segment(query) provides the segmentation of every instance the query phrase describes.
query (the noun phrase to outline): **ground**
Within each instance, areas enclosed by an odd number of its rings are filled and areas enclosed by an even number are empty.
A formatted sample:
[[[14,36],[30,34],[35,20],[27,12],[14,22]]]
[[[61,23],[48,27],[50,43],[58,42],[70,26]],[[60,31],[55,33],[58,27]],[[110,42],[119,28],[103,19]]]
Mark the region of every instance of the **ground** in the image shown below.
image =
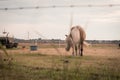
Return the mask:
[[[59,46],[52,44],[47,44],[43,46],[43,44],[39,46],[37,51],[31,51],[27,44],[27,47],[23,49],[22,46],[24,44],[21,44],[18,49],[8,49],[7,51],[11,58],[12,56],[13,60],[9,62],[5,61],[3,63],[4,66],[2,66],[0,71],[3,73],[0,76],[0,80],[23,80],[120,80],[120,51],[119,47],[115,44],[95,44],[91,46],[87,47],[84,48],[84,54],[81,58],[81,56],[72,56],[71,52],[73,51],[66,52],[63,45],[59,45]],[[3,53],[1,50],[0,52],[3,54]]]

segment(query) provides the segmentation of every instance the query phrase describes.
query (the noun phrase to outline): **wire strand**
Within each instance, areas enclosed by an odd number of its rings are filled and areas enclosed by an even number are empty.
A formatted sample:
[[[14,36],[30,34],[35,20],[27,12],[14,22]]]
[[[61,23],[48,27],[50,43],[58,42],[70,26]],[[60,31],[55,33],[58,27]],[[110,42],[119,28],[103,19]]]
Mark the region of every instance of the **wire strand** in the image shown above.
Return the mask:
[[[60,5],[56,6],[58,5],[46,6],[36,6],[22,7],[16,7],[10,8],[6,7],[4,8],[0,8],[0,10],[17,10],[30,9],[34,9],[47,8],[66,8],[64,7],[69,8],[83,7],[120,7],[120,4],[105,4],[107,5],[103,4],[105,5],[100,4],[98,5],[88,4],[86,5]]]

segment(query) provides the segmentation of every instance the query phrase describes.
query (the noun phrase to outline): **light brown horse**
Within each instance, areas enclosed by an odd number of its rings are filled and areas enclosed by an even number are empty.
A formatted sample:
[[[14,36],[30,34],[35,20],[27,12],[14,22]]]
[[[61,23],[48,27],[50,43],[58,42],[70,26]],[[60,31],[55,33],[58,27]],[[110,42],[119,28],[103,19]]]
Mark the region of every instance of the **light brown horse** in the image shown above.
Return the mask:
[[[68,35],[66,35],[66,49],[65,47],[66,51],[69,51],[72,46],[72,52],[73,50],[72,54],[74,55],[76,52],[76,56],[78,52],[79,54],[79,55],[83,56],[83,44],[86,37],[86,34],[83,28],[79,26],[73,26],[70,31],[70,34]]]

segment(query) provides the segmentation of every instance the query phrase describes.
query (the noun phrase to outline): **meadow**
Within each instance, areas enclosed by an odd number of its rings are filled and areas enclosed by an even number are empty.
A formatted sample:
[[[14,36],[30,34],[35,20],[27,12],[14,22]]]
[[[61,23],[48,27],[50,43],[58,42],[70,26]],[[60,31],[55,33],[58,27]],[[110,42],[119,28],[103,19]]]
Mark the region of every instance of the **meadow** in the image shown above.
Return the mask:
[[[8,58],[4,53],[3,51],[0,51],[1,60],[0,61],[0,80],[120,80],[120,50],[116,44],[95,44],[89,47],[85,47],[84,51],[84,55],[82,57],[80,56],[72,56],[71,51],[70,52],[66,52],[63,45],[60,45],[58,48],[57,45],[53,46],[54,45],[45,44],[47,45],[40,45],[37,51],[31,51],[28,46],[28,44],[26,48],[22,49],[20,45],[18,49],[8,49],[6,50],[10,58],[10,60],[6,58]]]

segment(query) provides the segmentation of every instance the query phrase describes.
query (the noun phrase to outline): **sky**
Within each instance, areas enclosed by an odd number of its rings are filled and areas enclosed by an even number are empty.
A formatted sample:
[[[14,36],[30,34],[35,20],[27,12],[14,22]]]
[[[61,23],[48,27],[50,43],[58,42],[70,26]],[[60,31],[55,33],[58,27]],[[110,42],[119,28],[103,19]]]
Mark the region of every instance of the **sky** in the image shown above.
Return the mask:
[[[107,6],[102,6],[104,7],[72,7],[74,8],[68,7],[62,7],[48,8],[30,9],[4,10],[0,10],[0,36],[1,36],[3,31],[9,32],[9,35],[11,35],[15,37],[15,38],[26,39],[42,38],[49,39],[65,39],[65,35],[69,33],[71,25],[72,23],[72,26],[79,25],[83,27],[86,32],[86,39],[89,40],[120,40],[120,6],[115,6],[111,7]],[[0,0],[0,8],[13,8],[41,6],[61,6],[80,5],[105,5],[116,4],[120,5],[120,0]]]

